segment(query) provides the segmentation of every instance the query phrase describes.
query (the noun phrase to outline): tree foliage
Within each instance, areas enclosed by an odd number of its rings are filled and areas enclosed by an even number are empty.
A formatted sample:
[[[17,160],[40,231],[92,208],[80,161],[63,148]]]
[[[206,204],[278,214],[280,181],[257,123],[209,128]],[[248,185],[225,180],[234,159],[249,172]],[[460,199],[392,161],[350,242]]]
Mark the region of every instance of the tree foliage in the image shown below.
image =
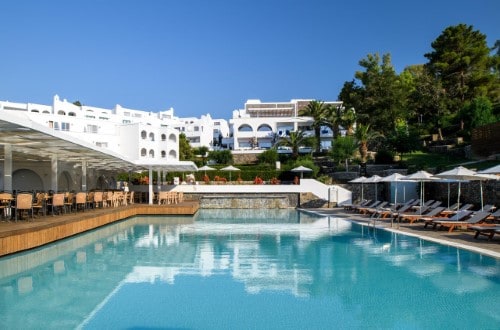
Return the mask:
[[[499,93],[499,76],[494,74],[494,57],[490,57],[491,49],[487,47],[486,36],[469,25],[460,24],[446,28],[436,40],[431,43],[433,51],[424,55],[429,61],[426,65],[430,73],[438,79],[442,85],[445,93],[446,104],[449,112],[453,117],[457,117],[461,109],[465,106],[466,102],[471,102],[474,98],[484,96],[492,98],[494,102],[498,102]],[[465,122],[461,118],[460,123],[460,129],[464,129]]]
[[[314,131],[315,135],[316,142],[314,146],[317,152],[320,152],[321,146],[320,140],[321,134],[321,127],[327,123],[325,119],[328,115],[332,108],[326,104],[322,101],[312,100],[314,101],[309,102],[307,106],[299,111],[299,116],[308,116],[313,118],[313,122],[312,127]]]
[[[233,156],[230,150],[215,150],[209,152],[208,157],[209,159],[214,161],[218,164],[232,164],[233,162]]]
[[[292,159],[296,160],[299,155],[299,148],[305,146],[311,146],[315,144],[314,138],[308,137],[304,135],[304,132],[300,131],[291,131],[289,137],[282,137],[277,143],[278,146],[289,146],[292,150]]]
[[[179,160],[183,161],[186,160],[191,160],[193,157],[193,151],[191,146],[189,142],[184,133],[180,133],[179,136]]]
[[[357,150],[358,146],[356,139],[352,136],[341,136],[335,139],[334,142],[333,147],[330,154],[333,159],[337,162],[340,163],[352,158]]]

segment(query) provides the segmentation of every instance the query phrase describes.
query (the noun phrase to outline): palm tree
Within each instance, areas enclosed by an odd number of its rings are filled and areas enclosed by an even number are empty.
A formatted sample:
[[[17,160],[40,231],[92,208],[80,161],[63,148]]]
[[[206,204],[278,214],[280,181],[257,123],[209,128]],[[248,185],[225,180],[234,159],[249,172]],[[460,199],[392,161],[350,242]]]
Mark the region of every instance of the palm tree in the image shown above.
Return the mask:
[[[325,125],[326,123],[325,119],[330,109],[330,107],[321,101],[313,100],[304,108],[299,111],[299,116],[308,116],[313,118],[313,122],[312,127],[314,129],[316,141],[316,151],[320,153],[321,142],[320,144],[321,134],[321,126]]]
[[[350,109],[344,111],[341,116],[341,124],[346,130],[348,135],[350,136],[354,134],[354,124],[356,123],[357,117],[354,108],[348,108]]]
[[[358,142],[359,150],[361,158],[361,163],[366,163],[367,159],[368,151],[368,143],[374,139],[381,136],[381,134],[377,132],[370,130],[370,124],[365,125],[361,124],[358,124],[355,131],[355,136]]]
[[[337,138],[340,134],[340,126],[342,122],[343,109],[341,107],[337,107],[329,106],[324,118],[325,125],[331,128],[333,133],[333,139]]]
[[[292,159],[297,159],[299,155],[299,148],[302,146],[307,146],[311,145],[311,138],[304,135],[304,132],[300,131],[291,131],[289,135],[289,137],[284,137],[280,139],[277,143],[277,145],[286,146],[287,146],[291,147],[292,151]]]

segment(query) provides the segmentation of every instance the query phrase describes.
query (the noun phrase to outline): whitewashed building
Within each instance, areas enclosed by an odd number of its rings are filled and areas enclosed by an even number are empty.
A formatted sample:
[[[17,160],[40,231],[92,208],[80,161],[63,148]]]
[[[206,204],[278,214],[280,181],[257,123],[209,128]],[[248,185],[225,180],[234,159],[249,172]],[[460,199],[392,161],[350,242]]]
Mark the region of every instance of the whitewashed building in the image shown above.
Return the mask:
[[[273,146],[277,138],[288,136],[290,132],[300,130],[312,136],[314,133],[311,128],[314,118],[299,116],[299,111],[304,108],[313,100],[307,99],[293,99],[287,102],[262,102],[257,99],[251,99],[246,102],[243,109],[233,111],[233,115],[230,121],[230,126],[232,127],[233,141],[232,149],[236,151],[242,150],[261,149],[267,149]],[[321,145],[323,149],[330,149],[333,135],[331,130],[327,127],[323,127],[321,131]],[[323,103],[335,106],[341,106],[343,102],[333,101],[328,101]]]

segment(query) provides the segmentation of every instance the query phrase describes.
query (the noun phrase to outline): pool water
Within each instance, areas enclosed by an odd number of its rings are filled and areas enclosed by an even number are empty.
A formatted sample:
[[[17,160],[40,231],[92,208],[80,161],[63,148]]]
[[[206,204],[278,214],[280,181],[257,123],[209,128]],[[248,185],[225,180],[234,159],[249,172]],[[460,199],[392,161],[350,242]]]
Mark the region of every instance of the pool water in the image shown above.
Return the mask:
[[[492,329],[500,326],[500,264],[498,259],[382,230],[361,226],[339,218],[315,216],[291,210],[200,210],[195,217],[136,217],[38,249],[0,259],[0,329],[150,329],[154,328],[189,329],[232,329],[239,328],[270,329],[392,328],[403,329]]]

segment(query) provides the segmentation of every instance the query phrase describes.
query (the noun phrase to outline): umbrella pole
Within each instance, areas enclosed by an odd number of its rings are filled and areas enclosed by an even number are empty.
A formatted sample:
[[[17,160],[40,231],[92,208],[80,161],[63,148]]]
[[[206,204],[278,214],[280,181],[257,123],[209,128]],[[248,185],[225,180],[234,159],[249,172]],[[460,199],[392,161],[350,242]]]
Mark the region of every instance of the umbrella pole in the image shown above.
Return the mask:
[[[448,210],[450,206],[450,182],[448,182]]]
[[[461,183],[459,180],[458,191],[458,196],[457,200],[458,208],[456,209],[460,209],[460,201],[461,187]]]
[[[483,193],[482,180],[480,180],[480,193],[481,197],[480,195],[481,203],[481,211],[484,211],[483,198]]]

